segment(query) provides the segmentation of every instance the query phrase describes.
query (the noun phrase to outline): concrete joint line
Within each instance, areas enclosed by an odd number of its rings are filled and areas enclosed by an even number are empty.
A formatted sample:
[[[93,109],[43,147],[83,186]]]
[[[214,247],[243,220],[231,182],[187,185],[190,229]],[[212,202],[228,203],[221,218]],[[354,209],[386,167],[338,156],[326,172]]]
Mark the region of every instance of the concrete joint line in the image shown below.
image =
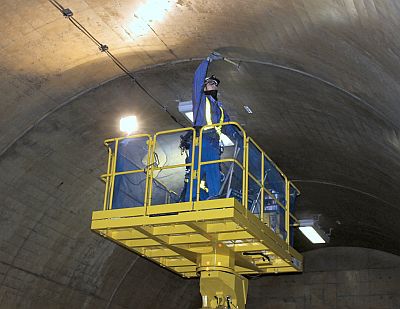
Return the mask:
[[[113,292],[107,304],[106,309],[109,309],[116,294],[123,282],[128,274],[132,269],[137,261],[139,257],[137,254],[136,257],[131,263],[127,270],[126,270],[124,274],[121,278],[121,279],[113,291]]]

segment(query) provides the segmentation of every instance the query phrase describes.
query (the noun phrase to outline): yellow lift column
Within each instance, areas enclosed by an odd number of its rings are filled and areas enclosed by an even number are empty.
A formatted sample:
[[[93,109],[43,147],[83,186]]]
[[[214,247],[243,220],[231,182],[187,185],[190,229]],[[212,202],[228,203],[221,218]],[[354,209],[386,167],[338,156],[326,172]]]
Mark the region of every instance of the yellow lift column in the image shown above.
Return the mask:
[[[248,285],[248,280],[235,272],[235,257],[233,252],[222,243],[214,244],[212,252],[199,255],[197,271],[200,275],[200,292],[202,296],[203,308],[216,308],[221,307],[228,308],[233,305],[234,307],[241,308],[245,308]]]

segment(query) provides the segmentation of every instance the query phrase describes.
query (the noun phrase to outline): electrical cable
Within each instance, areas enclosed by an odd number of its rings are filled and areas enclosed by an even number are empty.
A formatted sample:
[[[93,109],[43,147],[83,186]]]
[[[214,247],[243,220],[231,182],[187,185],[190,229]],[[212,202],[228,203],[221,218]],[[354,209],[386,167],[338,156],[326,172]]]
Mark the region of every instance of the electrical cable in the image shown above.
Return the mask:
[[[126,67],[119,59],[110,52],[109,47],[105,44],[103,44],[98,40],[80,23],[73,16],[73,12],[68,8],[64,8],[58,1],[54,0],[48,0],[52,5],[80,31],[86,36],[99,48],[100,52],[105,53],[113,62],[116,66],[120,69],[137,84],[140,89],[158,105],[169,115],[172,120],[182,127],[186,127],[178,121],[174,115],[170,113],[165,105],[164,105],[145,88],[137,79]]]

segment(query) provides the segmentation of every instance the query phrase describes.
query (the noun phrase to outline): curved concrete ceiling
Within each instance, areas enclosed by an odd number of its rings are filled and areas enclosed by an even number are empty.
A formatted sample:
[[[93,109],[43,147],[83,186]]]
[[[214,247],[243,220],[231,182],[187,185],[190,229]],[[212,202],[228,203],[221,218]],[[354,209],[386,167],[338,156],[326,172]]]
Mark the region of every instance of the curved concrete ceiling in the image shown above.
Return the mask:
[[[239,1],[219,1],[211,6],[207,1],[184,1],[152,0],[142,1],[113,1],[65,1],[60,4],[72,9],[75,17],[112,51],[121,58],[128,68],[134,71],[139,68],[164,62],[205,56],[212,50],[218,50],[229,56],[252,60],[269,62],[306,72],[345,90],[359,98],[360,102],[387,118],[388,122],[396,123],[399,115],[397,100],[398,94],[398,30],[399,4],[395,1],[349,0],[324,2],[316,0],[298,1],[248,1],[245,6]],[[3,95],[0,124],[2,149],[16,138],[46,113],[78,93],[120,74],[117,68],[81,33],[56,10],[48,1],[40,0],[29,2],[5,0],[1,4],[2,11],[6,13],[1,21],[3,37],[0,47],[2,55],[0,62],[2,80],[0,88]]]
[[[112,1],[62,1],[64,6],[72,9],[75,17],[117,56],[135,75],[139,81],[183,123],[184,119],[176,110],[176,100],[189,99],[191,78],[200,58],[215,50],[240,62],[239,70],[225,62],[214,62],[211,68],[221,79],[221,98],[234,119],[243,125],[303,192],[297,215],[321,214],[323,229],[333,228],[331,246],[350,246],[367,247],[399,254],[400,184],[400,86],[399,38],[400,4],[395,0],[339,0],[331,1],[309,0],[220,1],[124,0]],[[118,134],[114,121],[123,113],[132,109],[140,116],[143,132],[177,127],[167,114],[125,77],[117,78],[122,72],[46,0],[20,1],[3,0],[0,5],[3,16],[0,20],[2,39],[0,43],[0,143],[1,191],[6,197],[2,220],[2,265],[11,269],[32,267],[32,273],[43,273],[47,262],[39,255],[32,266],[21,264],[38,243],[47,248],[53,261],[52,272],[59,275],[61,265],[67,263],[66,285],[72,292],[97,293],[87,287],[98,282],[92,271],[110,258],[121,262],[120,268],[104,268],[98,287],[106,289],[131,280],[121,281],[133,258],[105,243],[105,257],[95,250],[104,240],[86,236],[90,211],[99,208],[103,186],[95,178],[105,170],[102,139]],[[75,256],[76,260],[88,264],[86,285],[80,286],[79,268],[74,261],[66,262],[65,256]],[[303,251],[315,248],[299,237],[298,248]],[[121,307],[132,306],[126,295],[120,297]],[[56,235],[48,230],[60,214]],[[99,303],[106,304],[115,296],[111,292]],[[69,244],[67,252],[57,253],[67,239]],[[242,105],[249,105],[255,113],[249,116]]]

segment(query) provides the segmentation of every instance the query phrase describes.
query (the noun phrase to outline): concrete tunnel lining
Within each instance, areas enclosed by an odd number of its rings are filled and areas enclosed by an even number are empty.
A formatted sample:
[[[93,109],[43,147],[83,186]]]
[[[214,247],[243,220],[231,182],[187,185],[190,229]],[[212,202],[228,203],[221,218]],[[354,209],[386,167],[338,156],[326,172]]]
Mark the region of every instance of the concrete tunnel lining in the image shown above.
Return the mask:
[[[291,178],[297,179],[303,195],[298,207],[300,215],[321,213],[325,230],[333,227],[331,248],[317,250],[298,235],[296,241],[301,251],[321,258],[336,247],[366,247],[399,255],[398,200],[400,154],[398,89],[397,22],[400,10],[396,1],[321,2],[309,0],[301,3],[268,1],[250,3],[246,10],[223,1],[212,11],[203,10],[204,2],[179,1],[183,4],[178,10],[182,20],[192,20],[190,27],[175,27],[183,21],[156,22],[151,25],[168,48],[156,37],[149,35],[133,40],[117,38],[121,31],[115,26],[113,34],[107,33],[114,23],[122,25],[129,18],[118,7],[102,1],[96,5],[87,1],[75,3],[73,9],[89,28],[97,33],[158,97],[166,98],[169,109],[183,122],[183,118],[175,109],[176,100],[190,97],[190,81],[198,60],[214,49],[243,62],[241,75],[228,65],[215,62],[213,69],[222,77],[221,92],[223,101],[236,120],[244,124],[246,128]],[[151,101],[136,91],[135,87],[81,37],[55,12],[48,12],[45,2],[34,1],[31,8],[39,14],[28,19],[22,3],[5,0],[2,8],[10,13],[4,19],[3,32],[9,34],[0,46],[3,56],[0,63],[2,101],[0,123],[2,151],[0,165],[3,174],[0,184],[3,199],[1,233],[0,306],[62,307],[69,302],[72,307],[103,307],[118,308],[158,306],[163,303],[190,308],[198,306],[196,282],[182,282],[172,274],[159,271],[154,265],[122,250],[88,232],[91,211],[100,207],[103,187],[98,178],[105,168],[104,138],[119,134],[115,122],[122,113],[134,110],[143,121],[143,130],[156,132],[155,122],[163,129],[176,127]],[[367,298],[378,305],[396,308],[398,298],[389,283],[383,288],[381,304],[371,294]],[[335,305],[362,305],[355,289],[353,295],[336,294]],[[156,301],[139,289],[130,296],[130,286],[153,286],[151,294],[160,296]],[[301,306],[319,305],[315,294],[302,291],[305,298],[315,296],[315,303],[288,300]],[[242,103],[249,101],[256,113],[255,118],[247,118]],[[268,295],[258,295],[249,302],[265,301]],[[280,278],[262,278],[260,282],[279,282]],[[211,26],[220,28],[214,35],[207,31]],[[122,1],[121,6],[128,7],[136,1]],[[220,16],[224,5],[230,14]],[[229,17],[238,15],[239,10],[244,12],[232,22]],[[113,12],[112,19],[101,12]],[[324,286],[327,295],[334,292]],[[373,293],[363,283],[366,293]],[[380,253],[383,262],[385,253]]]
[[[147,98],[142,96],[127,78],[121,77],[89,92],[47,117],[6,152],[1,162],[2,168],[8,176],[6,185],[1,188],[10,197],[6,202],[19,208],[19,214],[24,215],[20,205],[35,207],[27,213],[40,214],[31,231],[9,231],[10,247],[13,238],[20,233],[27,239],[16,252],[9,265],[24,263],[23,256],[33,257],[35,252],[46,257],[46,252],[36,248],[41,245],[47,246],[51,239],[56,243],[62,241],[57,238],[68,237],[71,226],[74,222],[80,226],[72,239],[83,240],[88,236],[82,238],[79,233],[90,236],[82,245],[74,244],[75,251],[69,251],[70,256],[80,255],[77,246],[88,246],[90,254],[82,248],[83,259],[88,253],[90,262],[107,264],[117,254],[124,256],[127,261],[121,262],[120,270],[121,274],[116,282],[121,282],[135,257],[102,239],[90,234],[88,224],[92,210],[100,209],[103,186],[97,176],[104,172],[106,155],[102,145],[102,140],[107,137],[110,131],[118,132],[117,123],[118,115],[130,109],[132,100],[141,104],[137,113],[142,114],[146,130],[159,130],[151,124],[158,123],[163,127],[172,128],[176,125]],[[158,76],[169,70],[183,71],[182,76],[175,74],[178,85],[182,80],[190,84],[191,67],[184,69],[175,66],[159,67],[160,72],[149,71],[143,72],[142,80],[146,83],[156,83]],[[53,228],[50,223],[58,220],[70,222],[62,225],[60,236],[53,238],[41,238],[41,234],[48,235]],[[31,263],[23,265],[39,272],[46,267],[36,262],[36,267]],[[32,192],[22,194],[12,187],[32,188]],[[20,174],[13,173],[14,166],[25,166],[28,170],[20,170]],[[319,190],[313,187],[311,196],[324,198],[324,193],[314,194]],[[197,293],[196,282],[188,283],[193,294]],[[89,270],[91,276],[99,270],[94,263]],[[339,243],[346,242],[353,246],[352,239],[346,239],[346,234]],[[188,87],[183,87],[182,97],[189,94]],[[171,101],[175,99],[172,87],[170,91]],[[45,197],[43,190],[50,190],[49,197]],[[113,295],[122,293],[112,287]],[[38,207],[35,203],[45,204],[45,209]],[[155,273],[159,270],[156,266],[151,266]],[[174,275],[168,273],[167,277],[177,279]],[[181,64],[195,67],[196,63]],[[82,284],[72,281],[79,289]],[[25,202],[33,198],[37,200],[32,203]],[[337,196],[339,192],[333,191],[332,197]],[[10,225],[18,227],[17,220]],[[363,245],[372,246],[367,240]],[[336,217],[328,212],[327,217]],[[99,252],[104,251],[108,252],[106,256]],[[78,281],[83,278],[75,274]],[[107,281],[103,284],[116,284]],[[90,208],[81,206],[91,204]],[[144,261],[140,261],[146,265],[151,265]],[[109,267],[116,267],[113,262]],[[311,249],[305,245],[304,250]],[[389,252],[391,248],[383,248]],[[84,292],[87,287],[83,283]],[[352,221],[346,226],[351,227]],[[165,93],[163,88],[159,93]],[[5,252],[11,252],[8,247]],[[56,255],[58,260],[62,255]],[[102,303],[107,300],[97,300]],[[82,156],[88,159],[81,160]],[[155,86],[160,87],[161,82]],[[62,203],[64,198],[69,198]],[[13,211],[12,205],[9,211]],[[47,171],[52,171],[50,175]]]

